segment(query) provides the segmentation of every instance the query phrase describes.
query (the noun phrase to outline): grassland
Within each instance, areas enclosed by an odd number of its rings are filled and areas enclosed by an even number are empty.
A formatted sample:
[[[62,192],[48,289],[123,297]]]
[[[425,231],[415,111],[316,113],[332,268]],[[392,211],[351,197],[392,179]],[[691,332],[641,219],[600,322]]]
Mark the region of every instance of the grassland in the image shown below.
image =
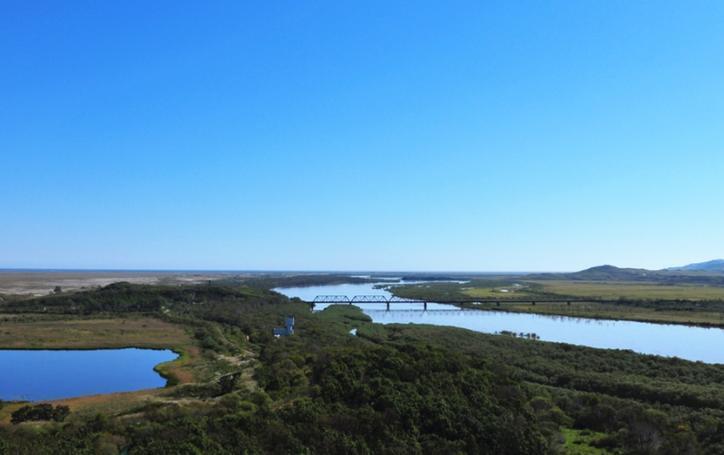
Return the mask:
[[[671,285],[654,283],[628,282],[557,281],[537,281],[532,283],[540,286],[540,291],[548,294],[609,299],[644,299],[653,300],[657,299],[668,300],[724,300],[724,287],[684,284]]]
[[[592,445],[601,440],[605,435],[604,433],[594,432],[587,430],[579,430],[567,428],[562,430],[564,441],[563,450],[568,455],[604,455],[613,453],[604,449],[596,447]]]
[[[430,301],[441,300],[493,299],[501,303],[480,305],[462,304],[470,307],[530,313],[609,319],[632,320],[659,323],[669,323],[724,327],[724,287],[704,285],[647,283],[643,282],[623,282],[540,280],[536,281],[514,280],[487,280],[479,279],[464,283],[430,283],[392,287],[393,293],[401,297],[426,299]],[[520,298],[538,299],[542,300],[554,298],[601,299],[618,301],[614,303],[584,302],[573,302],[569,305],[557,303],[543,303],[539,301],[536,305],[516,303],[505,301]]]
[[[713,311],[692,311],[658,310],[647,307],[589,302],[573,302],[569,305],[556,303],[538,303],[534,306],[529,304],[511,303],[502,302],[500,306],[487,305],[481,309],[499,310],[526,313],[554,315],[600,319],[627,320],[657,323],[682,324],[709,327],[724,327],[724,313]]]
[[[477,280],[468,284],[450,285],[457,288],[462,295],[475,298],[537,297],[556,296],[583,298],[613,299],[654,300],[724,300],[724,287],[687,284],[669,284],[637,282],[573,281],[555,280],[535,281],[495,282],[489,283],[483,280]]]
[[[483,299],[503,299],[510,298],[533,297],[537,296],[538,294],[535,289],[531,288],[531,284],[526,284],[514,283],[518,286],[508,285],[477,287],[465,287],[461,288],[461,291],[464,296]]]
[[[0,349],[88,349],[130,347],[153,348],[171,348],[186,349],[193,344],[192,340],[187,331],[181,326],[150,317],[98,318],[68,318],[28,316],[8,319],[0,314]]]

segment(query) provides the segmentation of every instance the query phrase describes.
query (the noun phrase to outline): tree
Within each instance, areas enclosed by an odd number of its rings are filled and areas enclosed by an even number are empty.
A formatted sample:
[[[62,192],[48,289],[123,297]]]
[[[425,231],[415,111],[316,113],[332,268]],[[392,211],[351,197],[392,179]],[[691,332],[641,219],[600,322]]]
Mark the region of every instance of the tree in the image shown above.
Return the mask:
[[[233,373],[222,376],[218,380],[222,395],[231,392],[234,388],[241,374],[240,372],[236,372],[238,373]]]
[[[16,424],[28,421],[53,420],[60,422],[66,418],[70,412],[69,407],[60,405],[55,407],[51,404],[43,403],[36,405],[26,405],[13,412],[11,416],[11,423]]]

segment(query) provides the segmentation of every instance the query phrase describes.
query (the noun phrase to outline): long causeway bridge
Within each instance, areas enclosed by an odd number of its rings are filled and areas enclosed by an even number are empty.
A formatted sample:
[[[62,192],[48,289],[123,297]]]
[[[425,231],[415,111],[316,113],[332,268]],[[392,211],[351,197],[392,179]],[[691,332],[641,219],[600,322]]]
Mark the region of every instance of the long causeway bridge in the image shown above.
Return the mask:
[[[521,303],[535,305],[538,303],[558,303],[570,305],[575,302],[602,303],[615,303],[619,301],[615,300],[598,299],[586,298],[530,298],[515,298],[493,299],[488,298],[450,299],[437,299],[432,300],[418,299],[402,298],[394,296],[388,298],[384,295],[357,295],[353,296],[341,295],[320,295],[315,297],[313,301],[305,302],[313,307],[319,304],[385,304],[388,311],[392,305],[407,304],[421,304],[425,311],[428,307],[428,303],[450,304],[454,305],[471,304],[494,304],[499,306],[503,303]]]

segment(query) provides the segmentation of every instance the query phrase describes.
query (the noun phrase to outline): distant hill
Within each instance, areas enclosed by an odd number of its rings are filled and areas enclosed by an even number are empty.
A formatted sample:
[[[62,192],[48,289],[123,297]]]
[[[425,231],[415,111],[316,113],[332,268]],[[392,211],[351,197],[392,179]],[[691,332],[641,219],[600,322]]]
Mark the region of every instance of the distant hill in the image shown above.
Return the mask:
[[[597,281],[639,281],[650,280],[652,275],[654,275],[658,272],[644,269],[630,268],[621,268],[610,265],[603,265],[592,267],[578,272],[566,273],[546,273],[529,275],[527,278],[543,279],[557,279],[574,280]]]
[[[721,269],[717,269],[712,265],[703,266],[708,268],[704,268],[651,270],[636,268],[621,268],[610,265],[595,266],[578,272],[566,273],[543,273],[526,275],[525,279],[543,280],[603,281],[640,282],[655,282],[665,284],[695,284],[724,285],[724,261],[720,261]],[[706,265],[717,261],[710,261],[710,263],[701,263]]]
[[[717,259],[709,261],[703,262],[690,264],[680,267],[673,267],[666,270],[673,271],[696,271],[719,272],[724,272],[724,259]]]

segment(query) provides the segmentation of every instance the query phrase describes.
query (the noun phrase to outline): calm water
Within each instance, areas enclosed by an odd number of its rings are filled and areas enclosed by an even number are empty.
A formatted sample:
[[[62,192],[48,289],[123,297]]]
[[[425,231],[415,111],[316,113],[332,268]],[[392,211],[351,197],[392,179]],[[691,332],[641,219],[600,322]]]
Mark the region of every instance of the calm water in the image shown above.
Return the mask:
[[[152,369],[157,365],[177,358],[177,354],[169,350],[158,350],[129,348],[125,349],[82,350],[0,350],[0,400],[23,400],[36,401],[107,393],[131,391],[165,386],[166,380]]]
[[[461,310],[451,305],[430,303],[427,312],[419,311],[422,304],[394,304],[392,311],[385,311],[385,304],[374,304],[358,305],[377,323],[414,323],[460,327],[486,333],[494,333],[503,331],[536,333],[542,340],[611,349],[627,349],[641,353],[677,357],[690,360],[724,364],[724,329],[705,328],[666,324],[656,324],[628,321],[601,320],[558,316],[512,313],[496,311]],[[275,290],[288,296],[310,301],[317,295],[346,295],[350,297],[357,295],[379,294],[389,297],[390,293],[382,289],[374,289],[372,284],[345,284],[340,285],[288,288],[280,288]],[[325,306],[319,305],[314,310],[322,310]]]

